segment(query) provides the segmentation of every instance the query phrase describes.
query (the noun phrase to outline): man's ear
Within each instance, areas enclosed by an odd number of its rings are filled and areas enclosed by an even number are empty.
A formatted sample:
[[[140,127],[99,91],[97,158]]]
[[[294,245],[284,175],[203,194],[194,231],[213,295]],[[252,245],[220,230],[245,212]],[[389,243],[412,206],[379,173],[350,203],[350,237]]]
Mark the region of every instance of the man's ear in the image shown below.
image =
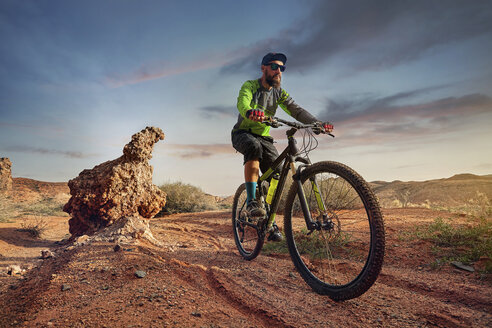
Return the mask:
[[[266,67],[265,65],[261,65],[261,69],[262,73],[265,73]]]

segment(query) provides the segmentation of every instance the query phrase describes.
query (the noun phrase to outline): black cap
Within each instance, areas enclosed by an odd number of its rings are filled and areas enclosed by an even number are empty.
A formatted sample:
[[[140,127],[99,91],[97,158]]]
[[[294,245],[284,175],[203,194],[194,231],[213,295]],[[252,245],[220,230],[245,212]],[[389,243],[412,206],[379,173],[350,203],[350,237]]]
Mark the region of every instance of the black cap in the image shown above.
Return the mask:
[[[268,53],[268,54],[264,56],[262,60],[261,65],[267,65],[271,62],[276,60],[281,61],[285,66],[287,59],[287,58],[284,54],[280,53]]]

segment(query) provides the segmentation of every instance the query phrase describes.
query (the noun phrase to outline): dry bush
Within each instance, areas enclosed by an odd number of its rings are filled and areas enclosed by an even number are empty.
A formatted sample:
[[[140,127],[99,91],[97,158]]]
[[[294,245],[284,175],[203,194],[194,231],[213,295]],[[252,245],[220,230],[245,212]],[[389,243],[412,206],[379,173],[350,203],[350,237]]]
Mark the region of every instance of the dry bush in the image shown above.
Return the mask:
[[[433,223],[417,227],[413,232],[400,233],[400,238],[404,239],[413,240],[419,239],[431,241],[434,245],[432,249],[434,254],[438,257],[435,263],[446,263],[457,260],[466,263],[470,264],[482,258],[488,258],[489,260],[484,272],[492,272],[492,242],[492,220],[484,218],[471,217],[468,224],[459,224],[453,223],[453,219],[445,219],[439,218],[435,219]]]
[[[10,199],[10,198],[4,195],[0,195],[0,222],[8,222],[14,215],[14,208]]]
[[[42,234],[46,231],[48,227],[48,223],[46,219],[42,217],[37,217],[33,219],[22,223],[21,228],[17,231],[27,232],[31,237],[36,238],[40,238]]]
[[[166,204],[164,208],[164,212],[171,213],[194,212],[198,212],[210,210],[215,210],[220,209],[214,197],[206,194],[198,187],[180,182],[173,183],[167,183],[158,187],[167,194],[166,199]]]
[[[51,197],[45,197],[40,200],[35,202],[31,202],[27,204],[23,204],[19,206],[19,211],[24,215],[50,216],[68,216],[68,214],[62,211],[63,207],[66,202],[65,200]]]

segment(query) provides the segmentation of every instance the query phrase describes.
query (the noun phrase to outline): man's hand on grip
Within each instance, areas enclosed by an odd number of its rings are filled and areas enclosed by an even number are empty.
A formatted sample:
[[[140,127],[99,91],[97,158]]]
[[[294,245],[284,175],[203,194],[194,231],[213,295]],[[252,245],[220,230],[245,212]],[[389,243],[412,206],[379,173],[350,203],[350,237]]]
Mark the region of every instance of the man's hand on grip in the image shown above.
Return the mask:
[[[327,133],[327,134],[332,132],[334,127],[333,126],[330,122],[317,122],[317,126],[314,128],[313,129],[314,133],[318,134],[323,133]]]
[[[264,111],[259,109],[251,109],[246,112],[246,117],[251,120],[258,122],[262,122],[264,119],[265,118]]]

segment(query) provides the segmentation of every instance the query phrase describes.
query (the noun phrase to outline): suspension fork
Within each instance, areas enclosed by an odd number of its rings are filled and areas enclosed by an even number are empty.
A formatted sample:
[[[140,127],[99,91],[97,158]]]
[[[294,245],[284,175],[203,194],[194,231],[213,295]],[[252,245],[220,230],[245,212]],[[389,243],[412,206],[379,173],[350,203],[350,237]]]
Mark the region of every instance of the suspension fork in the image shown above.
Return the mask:
[[[318,207],[322,213],[326,211],[326,207],[324,203],[323,197],[321,195],[320,189],[318,184],[316,180],[316,176],[311,176],[310,179],[318,206]]]
[[[297,185],[297,191],[300,203],[304,216],[306,223],[307,228],[312,231],[313,230],[318,230],[323,227],[318,223],[320,222],[313,221],[309,207],[302,184],[302,170],[307,166],[311,164],[309,160],[305,160],[300,161],[306,164],[300,165],[296,171],[292,163],[292,170],[296,172],[293,176],[294,181]],[[317,203],[318,209],[322,214],[326,212],[326,207],[323,198],[321,194],[321,189],[319,186],[315,176],[309,178]],[[327,215],[323,214],[323,218]]]

